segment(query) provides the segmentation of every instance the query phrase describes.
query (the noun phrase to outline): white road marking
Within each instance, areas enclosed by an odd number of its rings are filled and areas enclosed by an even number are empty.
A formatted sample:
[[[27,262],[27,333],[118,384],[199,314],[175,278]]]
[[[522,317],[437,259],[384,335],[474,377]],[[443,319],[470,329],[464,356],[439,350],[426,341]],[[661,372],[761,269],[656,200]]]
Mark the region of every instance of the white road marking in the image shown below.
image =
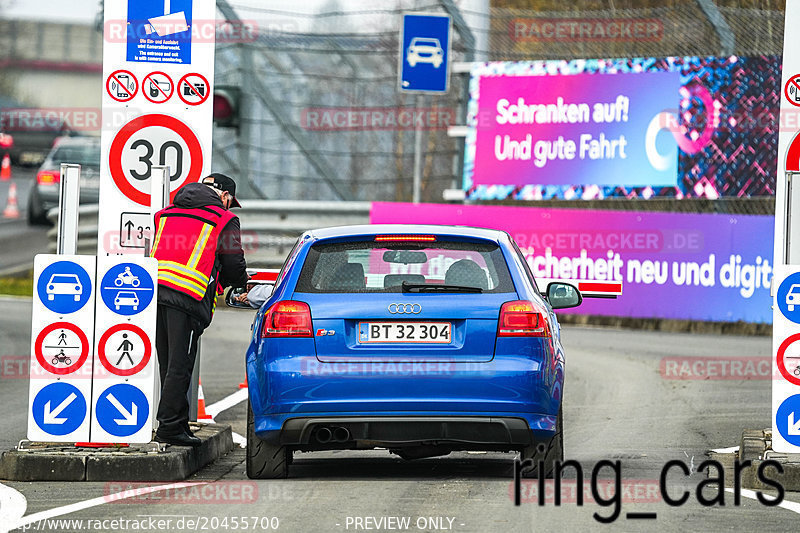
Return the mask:
[[[0,532],[5,533],[10,530],[8,524],[12,524],[19,520],[24,514],[27,508],[27,501],[24,495],[11,487],[0,483]]]
[[[165,485],[161,485],[146,487],[141,487],[95,498],[56,508],[29,515],[22,518],[17,517],[15,522],[4,521],[3,523],[8,525],[9,530],[13,530],[40,521],[57,517],[108,503],[165,490],[175,489],[205,484],[209,482],[180,482]]]
[[[784,501],[777,505],[783,508],[794,512],[800,514],[800,503],[791,501]],[[741,495],[751,499],[758,500],[756,492],[748,489],[741,489]],[[726,492],[734,493],[734,489],[730,488],[726,488]],[[769,493],[764,495],[767,497],[770,497]]]
[[[248,394],[248,389],[240,389],[238,391],[215,403],[210,405],[206,408],[206,412],[213,417],[216,417],[219,413],[235,406],[242,402],[247,400]]]
[[[242,448],[246,448],[246,438],[243,436],[235,432],[232,432],[232,434],[233,442],[237,444]]]
[[[728,453],[734,453],[739,451],[739,446],[733,446],[735,447],[724,448],[714,449],[710,450],[715,453],[725,454]]]

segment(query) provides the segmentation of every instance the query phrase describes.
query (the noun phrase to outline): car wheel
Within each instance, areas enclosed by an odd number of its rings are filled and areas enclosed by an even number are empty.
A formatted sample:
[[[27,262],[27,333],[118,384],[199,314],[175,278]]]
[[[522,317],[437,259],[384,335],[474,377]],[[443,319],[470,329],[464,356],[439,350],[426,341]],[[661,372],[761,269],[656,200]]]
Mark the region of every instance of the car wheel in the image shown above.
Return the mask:
[[[51,225],[47,217],[47,213],[40,201],[36,186],[34,185],[29,193],[27,207],[27,221],[29,225]]]
[[[284,446],[277,446],[262,440],[254,432],[254,417],[252,409],[248,400],[246,463],[246,472],[249,479],[279,479],[288,477],[288,470],[290,451]]]
[[[787,307],[789,312],[793,312],[794,310],[794,306],[793,304],[789,304]]]
[[[556,431],[553,437],[546,443],[536,443],[523,449],[520,455],[520,460],[524,461],[530,458],[533,462],[533,466],[521,472],[521,476],[525,478],[538,478],[539,474],[538,469],[540,461],[543,461],[545,478],[552,478],[554,474],[555,462],[563,463],[564,458],[563,437],[563,398],[562,400],[562,406],[559,410],[556,423]],[[540,447],[541,444],[544,444],[543,451]]]

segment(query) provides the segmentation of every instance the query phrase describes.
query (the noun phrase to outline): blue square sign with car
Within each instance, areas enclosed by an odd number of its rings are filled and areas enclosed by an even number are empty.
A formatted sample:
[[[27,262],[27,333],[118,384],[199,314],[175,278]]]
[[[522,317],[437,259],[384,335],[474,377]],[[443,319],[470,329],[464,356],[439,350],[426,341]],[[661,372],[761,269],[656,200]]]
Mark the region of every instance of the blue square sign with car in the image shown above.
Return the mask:
[[[427,93],[446,93],[449,85],[449,62],[451,26],[449,16],[434,14],[411,13],[403,15],[403,23],[400,41],[401,45],[399,70],[401,91]]]
[[[385,448],[405,459],[438,456],[461,450],[520,452],[524,458],[544,459],[548,468],[563,457],[562,410],[565,363],[559,324],[552,309],[578,306],[583,298],[576,287],[553,281],[542,295],[518,247],[507,233],[497,230],[443,226],[370,225],[311,230],[302,235],[287,260],[271,295],[257,313],[246,358],[249,393],[247,445],[247,475],[252,478],[286,478],[293,451]],[[546,452],[536,451],[543,442]]]

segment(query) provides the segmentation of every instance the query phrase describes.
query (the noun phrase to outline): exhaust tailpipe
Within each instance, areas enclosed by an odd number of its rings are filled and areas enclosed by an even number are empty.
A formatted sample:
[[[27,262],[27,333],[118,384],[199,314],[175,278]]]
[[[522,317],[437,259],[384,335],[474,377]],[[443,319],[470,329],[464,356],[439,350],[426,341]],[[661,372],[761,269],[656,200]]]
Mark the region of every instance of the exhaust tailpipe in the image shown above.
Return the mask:
[[[337,442],[345,442],[350,440],[350,433],[348,429],[344,427],[335,427],[333,431],[333,439]]]
[[[316,432],[316,438],[319,443],[328,443],[332,437],[332,433],[330,429],[326,427],[319,427]]]

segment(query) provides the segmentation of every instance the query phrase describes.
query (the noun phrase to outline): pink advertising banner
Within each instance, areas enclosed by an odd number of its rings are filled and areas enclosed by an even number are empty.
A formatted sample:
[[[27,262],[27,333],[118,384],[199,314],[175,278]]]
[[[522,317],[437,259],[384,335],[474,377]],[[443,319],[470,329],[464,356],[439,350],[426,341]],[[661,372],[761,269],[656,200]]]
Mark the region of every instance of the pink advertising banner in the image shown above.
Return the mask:
[[[414,204],[373,202],[370,222],[475,226],[507,231],[520,246],[537,278],[565,278],[623,282],[623,295],[615,300],[588,300],[570,313],[647,318],[660,318],[771,323],[769,285],[772,275],[773,216],[699,214],[442,204]]]

